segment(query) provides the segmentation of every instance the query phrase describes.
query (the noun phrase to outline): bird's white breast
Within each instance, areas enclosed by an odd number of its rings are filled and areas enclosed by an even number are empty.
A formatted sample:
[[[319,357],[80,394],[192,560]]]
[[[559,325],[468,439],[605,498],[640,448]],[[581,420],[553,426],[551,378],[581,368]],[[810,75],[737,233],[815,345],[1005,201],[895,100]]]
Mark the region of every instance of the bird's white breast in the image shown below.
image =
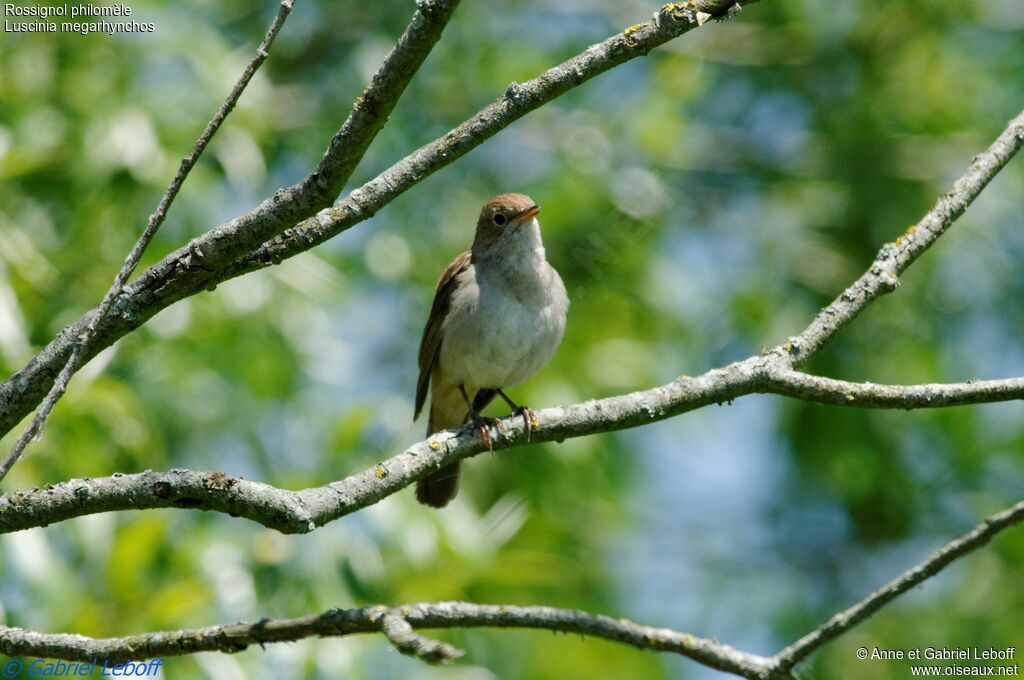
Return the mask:
[[[568,299],[560,277],[544,258],[543,246],[538,246],[535,253],[509,259],[505,268],[490,261],[472,265],[459,275],[457,289],[453,292],[448,314],[444,323],[440,360],[447,379],[466,386],[467,391],[483,388],[500,388],[517,384],[526,380],[551,359],[561,340],[565,328]]]

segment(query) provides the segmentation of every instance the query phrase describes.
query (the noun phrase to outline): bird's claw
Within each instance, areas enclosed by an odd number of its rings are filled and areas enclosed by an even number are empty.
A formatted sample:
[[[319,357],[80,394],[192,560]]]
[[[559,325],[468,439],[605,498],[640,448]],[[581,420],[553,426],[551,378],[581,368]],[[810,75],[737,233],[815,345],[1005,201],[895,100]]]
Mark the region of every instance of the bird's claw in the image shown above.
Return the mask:
[[[531,441],[532,431],[532,422],[537,418],[534,412],[526,406],[521,406],[517,408],[515,412],[523,418],[527,443]]]
[[[524,426],[527,442],[531,441],[533,423],[536,422],[536,416],[534,412],[525,405],[518,405],[509,398],[502,390],[498,389],[497,393],[507,404],[514,414],[520,415],[524,421]]]
[[[482,417],[478,414],[474,414],[471,420],[480,432],[488,449],[489,453],[493,454],[493,445],[489,429],[489,425],[496,424],[495,420]]]

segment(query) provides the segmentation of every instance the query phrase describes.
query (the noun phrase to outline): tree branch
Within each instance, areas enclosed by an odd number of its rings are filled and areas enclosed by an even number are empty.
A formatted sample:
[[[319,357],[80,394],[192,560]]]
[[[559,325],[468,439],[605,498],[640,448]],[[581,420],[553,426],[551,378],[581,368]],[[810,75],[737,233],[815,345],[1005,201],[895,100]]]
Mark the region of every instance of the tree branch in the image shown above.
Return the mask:
[[[216,284],[199,280],[221,264],[229,262],[298,221],[331,204],[380,129],[384,125],[402,93],[439,38],[460,0],[419,0],[418,9],[401,37],[360,97],[316,168],[298,184],[281,190],[248,213],[201,235],[148,269],[122,293],[108,294],[99,308],[90,311],[56,337],[20,371],[0,385],[0,436],[7,432],[38,403],[50,385],[66,384],[75,369],[68,370],[77,349],[76,364],[82,363],[186,294],[172,299],[163,292],[168,282],[178,277],[197,282],[190,296]],[[266,50],[295,0],[287,0],[253,61],[266,59]],[[250,76],[260,64],[251,62],[245,73]],[[79,338],[87,334],[92,340],[82,348]],[[242,93],[237,84],[231,96]],[[131,270],[123,270],[123,284]],[[226,116],[234,102],[230,106],[222,110]],[[60,372],[58,383],[52,377]]]
[[[336,205],[293,229],[289,230],[236,262],[216,278],[237,276],[283,260],[313,247],[367,219],[400,195],[430,175],[461,157],[518,119],[600,74],[639,56],[645,55],[655,48],[700,26],[697,8],[687,3],[672,3],[663,6],[651,21],[632,26],[524,83],[511,82],[504,94],[466,121],[439,138],[415,151],[358,189]],[[752,4],[758,0],[731,3],[736,7]]]
[[[203,628],[151,633],[119,638],[94,639],[79,635],[42,633],[26,629],[0,626],[0,651],[9,656],[30,656],[90,662],[95,658],[115,662],[181,655],[205,651],[238,652],[254,644],[292,641],[314,636],[337,637],[362,633],[387,633],[386,627],[398,627],[389,634],[399,637],[398,645],[405,645],[406,636],[415,628],[424,629],[479,627],[539,629],[578,634],[623,643],[642,649],[678,653],[710,667],[752,678],[764,677],[767,660],[710,640],[663,628],[654,628],[624,619],[548,607],[528,607],[470,604],[461,601],[404,605],[396,607],[370,606],[357,609],[333,610],[318,615]],[[445,644],[453,654],[460,651]],[[396,618],[405,624],[395,624]]]
[[[324,486],[293,491],[216,472],[200,472],[178,469],[167,472],[118,473],[106,478],[72,480],[38,489],[0,495],[0,534],[45,525],[79,516],[101,512],[163,508],[185,508],[210,510],[243,517],[284,533],[306,533],[382,500],[443,466],[489,449],[475,425],[441,432],[364,471]],[[650,390],[537,411],[530,443],[550,442],[645,425],[714,403],[722,403],[751,393],[775,393],[825,404],[894,409],[931,408],[1024,398],[1024,378],[943,385],[898,386],[848,382],[816,377],[788,370],[774,352],[692,377],[683,377]],[[527,445],[524,423],[517,415],[501,419],[491,442],[495,451]]]
[[[589,613],[539,606],[529,607],[482,605],[461,602],[365,607],[296,618],[142,634],[119,638],[96,639],[74,634],[47,634],[27,629],[0,626],[0,651],[9,656],[30,656],[90,662],[97,658],[115,662],[190,654],[204,651],[239,652],[254,644],[290,641],[316,636],[342,636],[360,633],[383,633],[402,652],[432,663],[449,661],[462,655],[461,649],[420,636],[414,629],[486,627],[543,629],[602,638],[644,649],[677,653],[709,667],[753,679],[792,678],[792,667],[902,594],[940,572],[956,560],[986,545],[997,533],[1024,521],[1024,500],[1015,505],[985,519],[971,531],[954,540],[915,567],[770,658],[747,653],[709,639]]]
[[[823,403],[883,408],[918,408],[1021,399],[1021,378],[946,385],[886,386],[847,382],[809,376],[790,370],[818,351],[840,329],[883,292],[895,288],[886,271],[903,271],[965,210],[966,206],[1024,143],[1024,112],[1019,114],[986,152],[977,155],[965,174],[906,237],[886,245],[868,271],[812,321],[800,335],[761,356],[753,357],[693,378],[683,377],[650,390],[570,406],[541,410],[537,415],[542,425],[532,436],[535,443],[638,426],[755,392],[776,393]],[[174,470],[163,479],[151,480],[143,476],[157,473],[68,482],[44,491],[17,492],[0,498],[0,531],[11,531],[50,523],[92,512],[163,507],[199,507],[243,516],[284,532],[305,532],[376,502],[446,464],[474,455],[486,448],[475,427],[438,434],[369,470],[323,487],[294,492],[221,475],[209,484],[209,474]],[[493,448],[502,449],[525,443],[523,426],[514,419],[505,419]],[[5,384],[18,383],[19,373]]]
[[[415,632],[412,626],[405,617],[401,608],[393,608],[383,615],[381,622],[381,627],[384,634],[397,650],[403,654],[419,658],[424,661],[431,664],[448,663],[464,655],[465,652],[445,643],[427,638]]]
[[[423,179],[477,146],[517,119],[585,81],[703,23],[694,9],[681,3],[667,4],[651,23],[634,26],[524,84],[512,84],[504,96],[443,137],[417,151],[353,193],[339,205],[265,243],[284,226],[305,218],[331,201],[382,125],[414,72],[438,38],[457,2],[423,0],[412,22],[337,135],[315,172],[249,213],[196,239],[146,272],[119,297],[119,290],[166,212],[181,180],[175,179],[101,305],[66,330],[23,369],[0,387],[0,427],[10,428],[45,391],[46,378],[64,366],[51,394],[63,390],[79,362],[133,329],[161,309],[204,288],[302,252],[362,221]],[[545,607],[502,607],[455,602],[329,611],[319,616],[100,639],[0,626],[0,651],[84,661],[99,657],[116,661],[212,651],[238,651],[252,644],[359,633],[383,633],[402,652],[433,662],[454,659],[461,651],[420,635],[415,629],[480,626],[533,628],[580,633],[649,649],[679,653],[711,667],[752,678],[790,677],[793,666],[897,597],[988,542],[997,533],[1024,520],[1024,501],[991,517],[920,564],[769,659],[748,654],[710,640],[597,615]],[[1024,398],[1024,378],[942,385],[872,385],[811,376],[792,370],[804,364],[877,297],[898,287],[898,276],[944,233],[1024,143],[1024,116],[1022,112],[925,216],[902,237],[882,248],[869,270],[824,309],[800,335],[765,354],[642,392],[540,411],[532,441],[550,441],[637,426],[754,392],[775,393],[822,403],[879,408],[933,407]],[[442,466],[485,450],[483,439],[474,427],[439,433],[366,471],[323,487],[294,492],[225,475],[178,470],[70,481],[56,486],[0,496],[0,531],[13,531],[95,512],[163,507],[195,507],[240,515],[285,532],[305,532],[380,500]],[[526,435],[517,417],[501,420],[494,449],[524,445]],[[722,12],[727,3],[705,0],[700,6]],[[37,429],[53,404],[47,396],[38,422]]]
[[[442,0],[425,0],[403,38],[378,73],[380,94],[373,98],[374,84],[350,114],[363,122],[350,125],[352,139],[343,139],[345,128],[336,136],[317,169],[298,184],[280,191],[253,210],[197,238],[146,270],[127,288],[97,329],[87,358],[129,333],[172,303],[214,287],[220,283],[302,252],[366,219],[414,185],[465,154],[523,116],[573,88],[698,26],[697,10],[682,3],[666,4],[652,21],[631,27],[523,84],[512,83],[500,98],[442,137],[416,151],[352,193],[336,207],[318,215],[268,243],[264,242],[329,205],[356,163],[342,162],[343,150],[374,128],[374,111],[385,120],[405,83],[394,79],[399,71],[412,73],[436,40],[456,3]],[[0,386],[0,435],[8,431],[37,404],[54,374],[65,364],[74,340],[91,318],[92,311],[64,330],[22,369]],[[736,5],[748,5],[758,0],[743,0]]]
[[[971,531],[947,544],[928,558],[848,609],[835,615],[821,626],[772,657],[773,666],[783,671],[787,671],[818,649],[870,616],[897,597],[935,575],[954,561],[985,545],[999,532],[1024,521],[1024,499],[1013,506],[986,518]]]
[[[89,349],[99,324],[103,321],[161,225],[181,186],[211,140],[235,105],[253,76],[269,55],[269,49],[291,11],[295,0],[281,0],[279,10],[252,58],[220,108],[209,122],[189,153],[182,159],[178,171],[163,195],[155,211],[150,215],[146,227],[133,247],[100,304],[89,318],[83,331],[73,339],[70,354],[51,386],[35,416],[18,438],[7,455],[0,464],[0,481],[4,478],[32,439],[40,434],[47,417],[66,390],[68,383],[80,367],[85,356],[90,356]]]
[[[791,339],[787,346],[791,366],[795,368],[802,366],[828,343],[838,331],[851,321],[874,300],[898,287],[900,275],[945,233],[997,174],[1024,145],[1024,110],[1008,123],[1005,129],[985,151],[975,156],[967,170],[937,202],[934,207],[916,224],[908,228],[904,234],[882,247],[869,269],[819,313],[810,325],[798,336]]]
[[[890,385],[867,383],[856,383],[809,375],[798,371],[779,369],[770,371],[766,385],[759,391],[787,396],[818,403],[869,408],[902,409],[930,408],[987,403],[1024,399],[1024,377],[995,380],[974,380],[953,384]]]

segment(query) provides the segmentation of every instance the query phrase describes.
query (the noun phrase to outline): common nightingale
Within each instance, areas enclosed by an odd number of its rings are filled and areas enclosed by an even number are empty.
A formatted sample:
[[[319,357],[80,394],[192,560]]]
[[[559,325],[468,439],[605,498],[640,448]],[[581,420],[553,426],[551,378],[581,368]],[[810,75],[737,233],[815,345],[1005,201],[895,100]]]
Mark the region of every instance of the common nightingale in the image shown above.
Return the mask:
[[[496,396],[501,396],[514,413],[522,415],[529,438],[532,412],[513,403],[501,389],[525,381],[550,360],[563,336],[569,303],[565,287],[556,270],[547,262],[537,219],[539,208],[532,199],[519,193],[500,194],[487,202],[480,213],[471,250],[459,254],[443,272],[436,286],[434,301],[421,339],[414,419],[420,415],[430,385],[431,393],[426,435],[474,421],[491,447],[487,423],[479,414]],[[454,498],[458,490],[459,462],[443,467],[417,483],[416,498],[423,504],[440,509]]]

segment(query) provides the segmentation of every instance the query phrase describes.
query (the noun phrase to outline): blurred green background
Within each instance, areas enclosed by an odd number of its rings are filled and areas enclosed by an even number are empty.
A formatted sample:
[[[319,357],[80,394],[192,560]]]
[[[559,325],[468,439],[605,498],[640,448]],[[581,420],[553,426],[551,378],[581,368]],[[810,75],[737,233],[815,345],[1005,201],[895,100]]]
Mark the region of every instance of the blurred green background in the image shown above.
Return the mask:
[[[850,2],[764,0],[728,23],[710,25],[580,87],[519,122],[326,246],[172,307],[92,362],[76,379],[37,443],[3,483],[7,491],[78,477],[176,467],[215,469],[289,488],[315,487],[365,468],[421,438],[424,423],[411,423],[417,346],[438,272],[471,241],[475,214],[486,197],[504,191],[527,192],[540,203],[549,258],[565,278],[572,302],[568,331],[554,362],[512,396],[538,408],[640,389],[746,357],[791,336],[868,265],[877,249],[915,221],[1024,105],[1024,5],[1017,0]],[[103,636],[296,615],[365,604],[450,599],[582,608],[711,637],[748,651],[770,655],[994,512],[1024,497],[1024,403],[919,412],[872,412],[809,405],[775,397],[748,397],[645,428],[479,457],[466,464],[460,498],[442,513],[420,508],[409,490],[306,536],[285,536],[225,515],[176,510],[103,514],[0,537],[0,617],[9,625]],[[0,377],[14,372],[62,327],[98,302],[184,154],[234,82],[277,8],[273,2],[138,1],[133,19],[156,23],[156,33],[130,36],[4,34],[0,40]],[[898,292],[877,302],[807,367],[813,373],[874,382],[939,382],[1024,375],[1024,159],[1016,159],[933,250],[908,271]],[[265,65],[194,172],[146,258],[151,262],[309,171],[412,12],[413,2],[299,1]],[[652,14],[658,5],[634,0],[529,0],[501,3],[466,0],[350,182],[351,189],[466,118],[505,89]],[[453,668],[435,669],[399,655],[379,636],[300,643],[167,660],[167,678],[708,678],[720,675],[681,658],[545,632],[467,630],[437,633],[469,651]],[[806,675],[819,678],[906,677],[906,663],[856,661],[856,647],[1024,646],[1024,534],[1018,528],[914,591],[815,656]]]

